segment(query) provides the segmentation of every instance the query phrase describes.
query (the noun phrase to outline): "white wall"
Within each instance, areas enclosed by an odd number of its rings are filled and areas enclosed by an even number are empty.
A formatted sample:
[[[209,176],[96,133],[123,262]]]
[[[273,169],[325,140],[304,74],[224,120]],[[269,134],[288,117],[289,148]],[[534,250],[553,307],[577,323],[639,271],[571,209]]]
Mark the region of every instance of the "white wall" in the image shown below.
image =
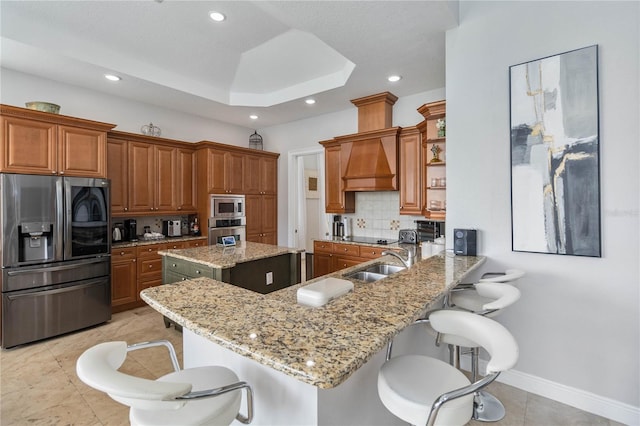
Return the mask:
[[[99,92],[61,83],[31,75],[2,68],[0,77],[0,103],[22,107],[29,101],[45,101],[61,105],[61,114],[102,122],[117,124],[116,130],[140,134],[140,127],[151,122],[162,129],[161,137],[188,142],[196,142],[207,140],[245,147],[249,147],[249,137],[254,130],[175,111],[168,108],[163,108]],[[171,106],[171,100],[167,98],[167,105]]]
[[[617,419],[633,424],[640,424],[640,345],[639,198],[640,192],[639,113],[639,42],[640,2],[496,2],[466,1],[460,3],[460,26],[447,33],[447,157],[448,201],[447,226],[449,246],[453,227],[476,228],[481,232],[479,251],[490,258],[484,271],[515,267],[525,269],[529,274],[521,281],[522,299],[498,319],[513,332],[520,345],[520,359],[515,370],[563,385],[628,405],[627,417]],[[509,66],[594,44],[599,45],[599,63],[602,232],[602,258],[592,258],[511,252],[509,125]]]

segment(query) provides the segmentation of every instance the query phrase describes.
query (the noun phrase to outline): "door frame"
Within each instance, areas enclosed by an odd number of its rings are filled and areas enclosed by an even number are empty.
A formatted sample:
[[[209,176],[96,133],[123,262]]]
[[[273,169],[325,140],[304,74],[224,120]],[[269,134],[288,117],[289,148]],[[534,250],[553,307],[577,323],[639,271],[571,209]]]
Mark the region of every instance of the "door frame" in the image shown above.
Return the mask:
[[[296,196],[298,192],[296,187],[300,184],[296,179],[291,177],[297,177],[297,167],[296,165],[298,157],[312,155],[319,155],[322,157],[324,165],[324,147],[314,148],[309,148],[290,151],[288,153],[288,176],[290,177],[289,182],[288,199],[288,216],[287,220],[289,225],[288,228],[287,241],[289,247],[296,247],[295,241],[296,217],[296,209],[297,201]]]

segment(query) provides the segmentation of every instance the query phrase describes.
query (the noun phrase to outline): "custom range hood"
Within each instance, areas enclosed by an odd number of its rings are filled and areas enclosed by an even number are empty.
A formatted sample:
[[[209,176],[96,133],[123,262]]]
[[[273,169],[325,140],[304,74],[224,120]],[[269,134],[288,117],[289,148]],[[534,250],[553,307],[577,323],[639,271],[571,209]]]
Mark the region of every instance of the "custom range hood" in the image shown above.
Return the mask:
[[[321,142],[325,147],[339,145],[341,149],[341,177],[343,181],[342,190],[346,192],[355,191],[387,191],[398,190],[398,180],[397,176],[398,162],[398,138],[401,127],[391,127],[392,119],[392,108],[398,97],[388,92],[378,94],[350,101],[358,107],[358,133],[350,135],[336,137],[332,140]]]

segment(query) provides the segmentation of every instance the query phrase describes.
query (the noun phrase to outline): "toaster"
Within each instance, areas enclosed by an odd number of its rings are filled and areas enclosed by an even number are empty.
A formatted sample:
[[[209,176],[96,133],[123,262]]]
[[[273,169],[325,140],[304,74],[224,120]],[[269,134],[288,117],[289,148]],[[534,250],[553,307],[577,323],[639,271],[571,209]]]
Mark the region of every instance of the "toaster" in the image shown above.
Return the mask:
[[[179,220],[165,220],[167,221],[163,221],[163,228],[162,233],[166,236],[181,236],[181,225]]]
[[[415,230],[410,229],[406,229],[404,230],[400,230],[399,233],[399,243],[412,244],[418,244],[418,238],[417,231]]]

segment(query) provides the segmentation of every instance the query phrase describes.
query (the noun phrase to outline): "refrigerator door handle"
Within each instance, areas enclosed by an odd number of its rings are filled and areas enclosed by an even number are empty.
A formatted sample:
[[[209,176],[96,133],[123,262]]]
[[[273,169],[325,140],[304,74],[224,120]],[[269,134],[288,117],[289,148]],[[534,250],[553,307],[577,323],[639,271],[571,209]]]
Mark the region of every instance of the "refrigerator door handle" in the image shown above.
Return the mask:
[[[65,240],[64,231],[65,227],[64,220],[64,196],[63,179],[58,177],[55,184],[56,198],[56,208],[55,215],[56,223],[55,227],[54,254],[54,259],[61,262],[64,258],[64,246],[63,241]]]

